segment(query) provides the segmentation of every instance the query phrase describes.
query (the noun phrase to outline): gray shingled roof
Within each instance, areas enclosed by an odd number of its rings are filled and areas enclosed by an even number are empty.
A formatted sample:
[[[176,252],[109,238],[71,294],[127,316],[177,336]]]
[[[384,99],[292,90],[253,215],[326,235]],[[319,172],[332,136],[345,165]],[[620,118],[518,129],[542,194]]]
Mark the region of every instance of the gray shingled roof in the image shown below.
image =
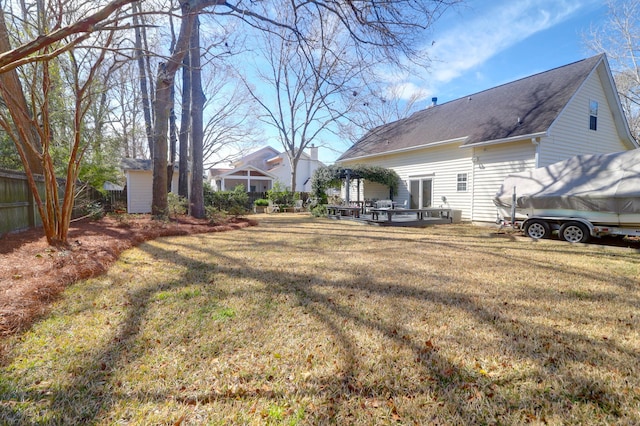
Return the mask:
[[[122,170],[152,171],[152,160],[148,159],[123,158],[122,158],[120,166]],[[174,164],[174,170],[178,170],[179,168],[178,164]]]
[[[466,138],[465,145],[533,134],[547,131],[559,114],[592,71],[603,59],[605,55],[602,54],[531,76],[417,112],[407,118],[381,126],[369,132],[344,153],[337,161],[384,153],[450,140]]]

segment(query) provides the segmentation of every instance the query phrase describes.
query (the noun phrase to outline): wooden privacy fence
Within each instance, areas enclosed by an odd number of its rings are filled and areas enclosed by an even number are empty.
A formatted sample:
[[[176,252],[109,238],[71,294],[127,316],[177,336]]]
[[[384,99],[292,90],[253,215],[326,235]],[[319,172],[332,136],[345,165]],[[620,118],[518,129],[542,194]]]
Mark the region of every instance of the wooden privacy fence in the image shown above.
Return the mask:
[[[41,225],[41,219],[25,174],[20,172],[10,171],[0,169],[0,236],[8,232],[21,230]],[[39,193],[44,195],[44,179],[40,176],[36,176],[36,180]]]
[[[11,171],[0,169],[0,236],[6,233],[27,229],[42,225],[39,213],[25,174],[21,172]],[[81,217],[91,213],[95,209],[100,209],[104,211],[126,210],[126,191],[108,191],[106,196],[90,186],[78,184],[74,200],[74,208],[72,214],[73,219]],[[40,194],[44,199],[44,180],[42,176],[35,175],[36,183]],[[58,179],[60,197],[64,197],[65,184],[64,180]]]

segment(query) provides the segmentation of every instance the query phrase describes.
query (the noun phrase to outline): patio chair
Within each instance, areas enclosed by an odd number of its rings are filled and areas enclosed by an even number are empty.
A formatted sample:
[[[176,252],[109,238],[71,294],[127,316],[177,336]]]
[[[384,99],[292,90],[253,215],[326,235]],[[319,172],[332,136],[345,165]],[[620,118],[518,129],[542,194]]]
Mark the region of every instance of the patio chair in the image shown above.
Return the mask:
[[[302,212],[304,209],[303,204],[303,200],[296,200],[294,207],[294,213],[297,212]]]
[[[380,201],[376,201],[376,208],[381,209],[391,209],[393,205],[391,200],[378,200]]]
[[[280,212],[280,206],[276,204],[274,204],[270,199],[267,211],[269,213]]]

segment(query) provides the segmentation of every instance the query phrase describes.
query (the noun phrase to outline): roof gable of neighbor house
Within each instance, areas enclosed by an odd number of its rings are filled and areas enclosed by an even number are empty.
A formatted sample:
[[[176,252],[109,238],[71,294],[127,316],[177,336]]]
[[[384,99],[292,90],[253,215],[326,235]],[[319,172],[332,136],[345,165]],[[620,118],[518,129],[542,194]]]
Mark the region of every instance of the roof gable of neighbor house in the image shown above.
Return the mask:
[[[280,154],[276,149],[270,146],[267,146],[246,155],[231,164],[234,167],[241,167],[248,164],[252,165],[256,167],[263,167],[267,160],[271,158]]]
[[[546,132],[554,121],[595,68],[604,60],[604,53],[596,56],[531,76],[417,112],[405,119],[377,127],[368,133],[341,156],[338,161],[395,151],[399,151],[415,147],[458,140],[466,146],[486,141],[493,141]]]

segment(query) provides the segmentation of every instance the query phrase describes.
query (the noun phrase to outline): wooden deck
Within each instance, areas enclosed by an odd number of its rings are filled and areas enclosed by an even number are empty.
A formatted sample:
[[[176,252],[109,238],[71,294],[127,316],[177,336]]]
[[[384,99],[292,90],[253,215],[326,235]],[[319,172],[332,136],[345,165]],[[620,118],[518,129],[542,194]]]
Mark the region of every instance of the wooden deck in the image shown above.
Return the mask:
[[[332,206],[328,206],[328,217],[335,219],[344,219],[351,220],[371,225],[382,226],[421,227],[438,224],[449,224],[453,222],[452,213],[451,209],[443,208],[403,209],[371,209],[364,213],[361,208],[354,207]]]

